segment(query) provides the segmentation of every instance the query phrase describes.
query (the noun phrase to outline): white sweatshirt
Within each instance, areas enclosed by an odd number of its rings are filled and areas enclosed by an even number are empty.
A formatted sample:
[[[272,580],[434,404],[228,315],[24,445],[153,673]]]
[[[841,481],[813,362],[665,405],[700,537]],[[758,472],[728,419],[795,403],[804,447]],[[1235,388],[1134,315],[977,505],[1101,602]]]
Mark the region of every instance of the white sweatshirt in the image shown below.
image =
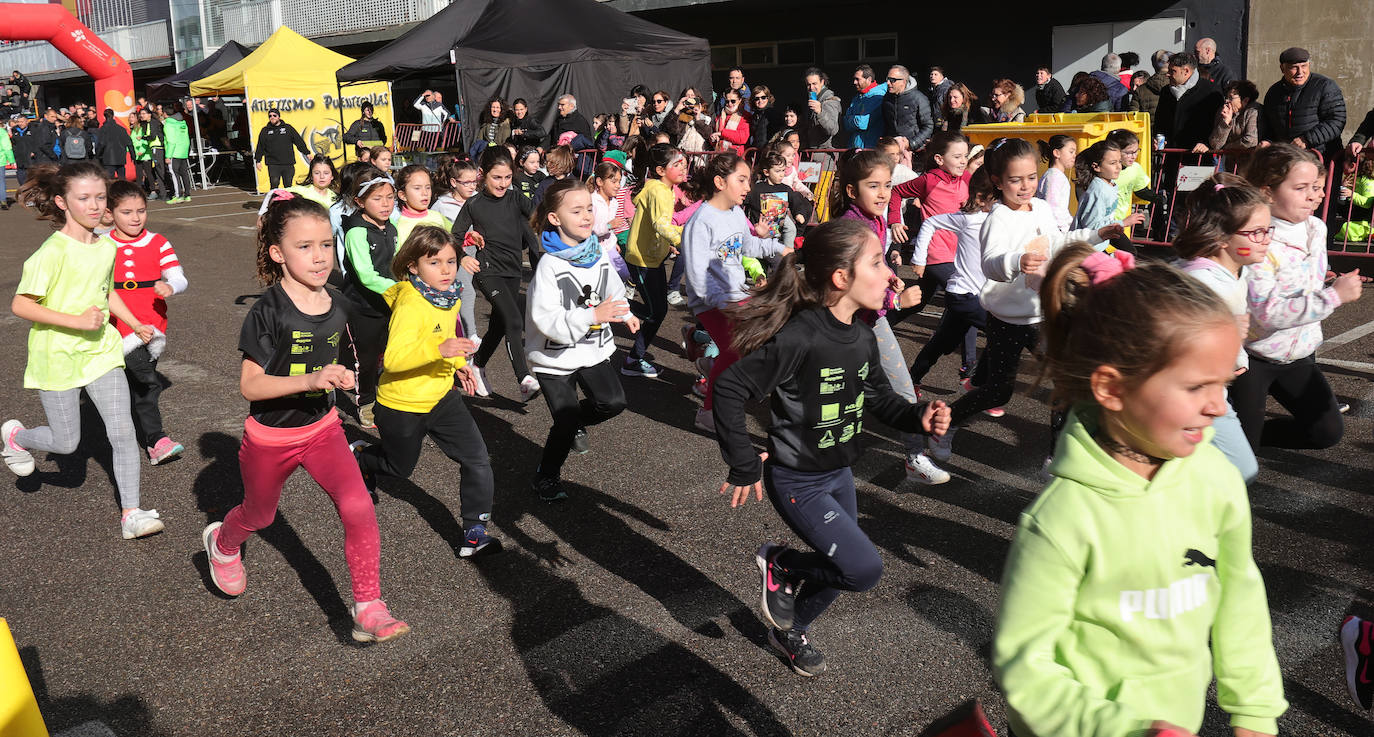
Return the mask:
[[[1233,315],[1238,316],[1246,314],[1248,290],[1245,278],[1245,268],[1242,267],[1240,278],[1234,275],[1226,268],[1217,262],[1207,258],[1197,258],[1181,264],[1182,270],[1205,284],[1222,298]],[[1237,359],[1237,368],[1248,368],[1248,355],[1242,346]]]
[[[960,212],[940,214],[925,219],[917,236],[912,260],[923,264],[929,244],[937,230],[946,230],[956,232],[958,237],[955,259],[955,271],[944,288],[948,293],[977,295],[981,294],[987,279],[982,270],[980,231],[988,216],[987,212],[968,213]]]
[[[1031,240],[1044,235],[1049,242],[1047,257],[1050,261],[1066,243],[1077,241],[1092,243],[1098,240],[1096,231],[1090,229],[1074,230],[1061,234],[1052,209],[1043,199],[1031,198],[1029,211],[1013,210],[1000,202],[995,205],[983,225],[980,234],[983,273],[989,280],[981,291],[980,302],[990,314],[1007,323],[1023,325],[1038,324],[1042,319],[1038,290],[1042,279],[1037,274],[1028,277],[1020,272],[1020,260]]]
[[[594,324],[594,308],[604,300],[625,300],[625,287],[603,249],[597,262],[589,267],[578,267],[550,253],[539,259],[527,293],[525,345],[528,360],[534,373],[564,375],[605,361],[616,351],[610,323]]]

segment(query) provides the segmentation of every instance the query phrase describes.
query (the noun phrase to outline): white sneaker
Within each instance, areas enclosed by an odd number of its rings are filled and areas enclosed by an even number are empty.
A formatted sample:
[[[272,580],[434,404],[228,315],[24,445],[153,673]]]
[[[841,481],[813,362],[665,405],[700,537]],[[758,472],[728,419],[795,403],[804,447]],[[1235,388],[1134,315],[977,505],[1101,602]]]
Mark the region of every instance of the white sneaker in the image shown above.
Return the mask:
[[[157,510],[150,510],[136,509],[123,517],[121,524],[122,535],[124,539],[133,539],[148,536],[164,530],[164,524],[161,520]]]
[[[951,479],[951,475],[946,471],[937,467],[925,452],[916,454],[908,454],[905,464],[908,479],[914,480],[924,485],[937,485],[946,483]]]
[[[35,471],[35,461],[31,453],[15,444],[14,437],[17,432],[26,428],[19,420],[11,419],[0,425],[0,437],[3,441],[3,448],[0,452],[8,468],[18,476],[29,476]]]
[[[686,303],[685,299],[679,291],[670,291],[667,296],[667,302],[671,305],[676,306],[680,306]]]
[[[475,382],[475,392],[477,396],[484,397],[490,396],[490,392],[487,380],[485,368],[474,366],[473,374]]]
[[[698,430],[708,434],[715,435],[716,432],[715,427],[713,410],[703,408],[696,411],[694,422],[694,427]]]
[[[1047,484],[1053,481],[1055,477],[1050,471],[1049,468],[1053,461],[1053,456],[1048,456],[1045,459],[1040,470],[1037,475],[1040,481]]]
[[[523,402],[527,402],[538,394],[540,390],[540,385],[536,378],[531,375],[527,375],[521,380],[519,388],[521,396]]]
[[[958,428],[951,427],[943,436],[938,437],[932,436],[928,436],[927,445],[929,456],[938,461],[947,461],[952,455],[952,440]]]

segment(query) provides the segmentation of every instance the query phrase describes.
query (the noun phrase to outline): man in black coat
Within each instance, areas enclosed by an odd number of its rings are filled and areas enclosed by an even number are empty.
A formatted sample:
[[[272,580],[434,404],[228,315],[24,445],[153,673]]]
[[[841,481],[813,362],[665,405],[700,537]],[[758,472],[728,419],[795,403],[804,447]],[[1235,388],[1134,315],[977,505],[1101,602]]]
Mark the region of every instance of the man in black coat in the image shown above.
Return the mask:
[[[1034,92],[1038,110],[1045,113],[1052,113],[1060,111],[1066,100],[1066,93],[1059,81],[1053,78],[1051,69],[1046,66],[1040,66],[1036,71]]]
[[[1219,89],[1224,89],[1226,85],[1237,79],[1235,73],[1217,57],[1217,44],[1212,38],[1202,38],[1195,43],[1194,52],[1198,62],[1198,71]]]
[[[577,134],[572,140],[570,145],[575,150],[595,148],[590,125],[586,118],[577,109],[577,100],[572,94],[564,94],[558,98],[557,103],[558,114],[550,129],[548,145],[550,149],[559,145],[559,139],[564,132],[571,132]]]
[[[109,176],[114,179],[123,179],[128,161],[135,159],[136,155],[131,138],[127,130],[117,120],[114,112],[110,107],[103,111],[104,122],[99,129],[96,139],[95,153]]]
[[[927,97],[912,82],[909,70],[903,65],[895,65],[889,69],[886,79],[888,90],[883,100],[882,106],[884,129],[889,136],[904,139],[907,149],[913,152],[918,151],[930,137],[934,129],[934,120]]]
[[[1347,119],[1344,95],[1335,81],[1310,71],[1310,53],[1304,49],[1293,46],[1280,54],[1280,68],[1284,78],[1271,86],[1265,95],[1262,122],[1261,139],[1273,142],[1285,142],[1318,151],[1327,158],[1339,153],[1341,136]]]
[[[60,164],[60,154],[55,148],[59,138],[59,132],[57,122],[57,113],[54,109],[49,107],[45,112],[44,117],[33,122],[31,126],[34,139],[31,143],[32,147],[33,165],[52,164]]]
[[[1161,92],[1153,129],[1155,133],[1164,135],[1169,148],[1192,149],[1196,144],[1208,141],[1216,115],[1223,102],[1221,92],[1197,71],[1196,61],[1189,54],[1179,53],[1170,57],[1168,69],[1171,85]]]
[[[290,187],[294,184],[295,160],[292,150],[293,146],[309,163],[311,152],[296,129],[283,121],[278,108],[271,108],[268,112],[268,124],[261,129],[255,151],[255,165],[260,170],[265,163],[268,171],[269,187],[274,188]]]

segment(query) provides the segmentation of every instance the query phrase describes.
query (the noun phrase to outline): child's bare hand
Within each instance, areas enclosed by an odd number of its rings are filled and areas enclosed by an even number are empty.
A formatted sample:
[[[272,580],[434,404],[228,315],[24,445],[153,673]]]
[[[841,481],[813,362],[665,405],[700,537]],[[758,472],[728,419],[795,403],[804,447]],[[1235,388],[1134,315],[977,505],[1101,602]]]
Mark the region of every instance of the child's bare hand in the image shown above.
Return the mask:
[[[757,500],[762,501],[764,493],[762,479],[750,485],[737,486],[730,484],[728,480],[721,485],[719,494],[730,494],[732,508],[740,507],[746,502],[750,492],[754,492]],[[768,452],[761,452],[759,461],[764,462],[768,459]]]
[[[892,238],[894,244],[907,242],[909,239],[909,231],[903,223],[893,223],[890,227]]]
[[[458,381],[459,388],[468,396],[474,396],[476,389],[476,381],[471,366],[465,365],[455,371],[455,376]]]
[[[153,288],[156,295],[164,299],[173,295],[173,290],[169,284],[164,280],[159,280],[154,284]]]
[[[471,340],[466,338],[455,338],[447,339],[440,343],[438,349],[441,355],[445,358],[452,358],[456,356],[465,356],[475,352],[475,346]]]
[[[622,217],[618,217],[611,220],[607,226],[612,230],[617,231],[624,227],[628,224],[626,219]]]
[[[1125,227],[1129,227],[1142,224],[1145,222],[1145,214],[1138,212],[1134,212],[1122,221],[1122,225]]]
[[[761,238],[766,238],[770,236],[771,232],[771,226],[765,221],[760,221],[754,225],[753,231],[755,236]]]
[[[919,285],[913,285],[901,291],[899,295],[899,301],[903,308],[908,308],[913,307],[921,303],[922,295],[922,291]]]
[[[469,256],[464,256],[460,261],[460,267],[472,274],[476,274],[481,271],[480,263],[476,258]]]
[[[595,307],[593,316],[596,323],[615,322],[624,322],[624,316],[630,312],[627,301],[622,300],[610,300],[601,303]]]
[[[626,325],[629,330],[632,334],[638,333],[641,325],[639,318],[631,314],[623,318],[622,322]]]
[[[1346,303],[1358,300],[1362,293],[1362,281],[1359,274],[1359,269],[1350,272],[1337,277],[1332,285],[1342,302]]]
[[[353,372],[338,364],[329,364],[320,370],[309,375],[309,389],[314,390],[351,389],[354,385],[355,380]]]
[[[143,343],[149,343],[155,335],[155,330],[152,325],[142,324],[134,328],[134,332]]]
[[[951,421],[951,409],[943,400],[935,400],[926,407],[922,417],[922,427],[928,433],[937,437],[942,437],[948,432]]]
[[[1023,274],[1037,274],[1047,261],[1046,255],[1038,252],[1029,252],[1022,255],[1020,262],[1020,269]]]
[[[1114,224],[1102,227],[1098,231],[1098,237],[1102,240],[1108,240],[1120,236],[1124,236],[1124,227],[1121,225]],[[1143,222],[1143,216],[1142,214],[1139,222]],[[1140,214],[1136,213],[1132,217]]]
[[[91,331],[99,329],[103,326],[106,321],[105,313],[99,308],[95,306],[91,306],[85,311],[75,316],[72,325],[73,329],[84,331]]]

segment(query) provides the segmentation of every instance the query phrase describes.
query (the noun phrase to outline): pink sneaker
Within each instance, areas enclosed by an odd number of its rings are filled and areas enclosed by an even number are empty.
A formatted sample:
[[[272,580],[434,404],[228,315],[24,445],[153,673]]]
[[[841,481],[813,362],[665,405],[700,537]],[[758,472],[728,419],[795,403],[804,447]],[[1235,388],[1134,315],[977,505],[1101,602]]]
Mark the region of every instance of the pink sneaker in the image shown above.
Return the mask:
[[[1000,418],[1005,415],[1005,411],[1003,407],[995,407],[985,411],[985,414],[993,418]]]
[[[353,640],[360,642],[386,641],[410,632],[410,628],[406,623],[392,616],[383,601],[378,600],[358,614],[355,603],[354,627],[352,633]]]
[[[185,450],[182,444],[176,442],[167,437],[163,437],[153,446],[147,449],[148,454],[151,465],[158,465],[178,456]]]
[[[222,522],[213,522],[202,531],[202,541],[207,554],[212,581],[220,591],[230,596],[238,596],[246,589],[246,576],[240,555],[235,555],[231,561],[222,563],[216,560],[216,556],[221,555],[216,548],[218,535]]]

